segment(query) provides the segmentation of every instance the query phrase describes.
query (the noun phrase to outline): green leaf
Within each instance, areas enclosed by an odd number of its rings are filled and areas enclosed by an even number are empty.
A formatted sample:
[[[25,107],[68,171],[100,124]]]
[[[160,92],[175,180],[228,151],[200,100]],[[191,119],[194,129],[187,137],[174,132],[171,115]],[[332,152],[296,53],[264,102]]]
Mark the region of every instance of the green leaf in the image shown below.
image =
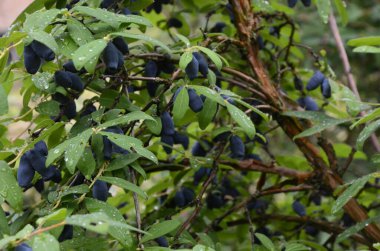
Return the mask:
[[[151,152],[143,147],[143,144],[139,139],[125,135],[118,134],[107,132],[101,131],[99,133],[105,136],[114,143],[123,148],[130,151],[132,149],[138,153],[140,155],[156,163],[158,162],[157,157]]]
[[[67,210],[66,208],[62,208],[55,211],[50,214],[38,219],[36,222],[40,225],[44,225],[44,224],[48,223],[48,225],[50,225],[49,223],[54,223],[64,221],[67,216]]]
[[[52,82],[53,76],[53,74],[49,72],[38,72],[32,76],[32,81],[37,88],[45,92],[51,92],[51,91],[55,85],[53,81]]]
[[[114,28],[118,28],[122,23],[133,23],[147,26],[151,26],[151,25],[150,21],[145,18],[141,16],[135,15],[121,15],[108,11],[104,9],[87,7],[85,6],[77,6],[73,8],[73,10],[89,16],[95,17],[95,18],[108,24]]]
[[[185,114],[188,109],[189,103],[189,97],[187,89],[188,88],[182,87],[175,99],[173,107],[173,119],[175,123],[179,123],[182,118],[183,118]]]
[[[375,216],[377,217],[373,217],[358,223],[351,227],[347,229],[343,232],[338,235],[336,239],[336,243],[338,244],[338,243],[348,239],[351,236],[357,233],[370,224],[374,222],[376,222],[380,221],[380,216]]]
[[[111,177],[103,176],[98,179],[101,180],[111,184],[115,185],[128,191],[130,191],[134,192],[139,195],[145,199],[149,198],[148,197],[146,193],[139,187],[132,183],[120,178],[116,177]]]
[[[67,27],[70,35],[73,40],[77,44],[80,46],[89,43],[94,40],[94,38],[92,34],[85,25],[78,21],[78,20],[72,18],[68,20],[67,21]]]
[[[73,55],[73,61],[75,66],[78,71],[96,57],[97,59],[104,49],[106,47],[107,43],[104,39],[97,39],[87,44],[83,45],[76,50]]]
[[[258,109],[244,101],[240,99],[234,98],[234,100],[242,105],[256,113],[260,116],[266,121],[269,122],[270,120],[269,115],[265,113],[264,113]]]
[[[121,169],[136,161],[140,156],[139,154],[133,153],[128,153],[130,154],[123,155],[119,157],[112,160],[107,169],[107,171],[112,171],[116,170]]]
[[[207,48],[199,46],[197,46],[197,48],[207,55],[215,65],[218,69],[218,70],[222,70],[221,69],[223,65],[222,61],[219,56],[218,54],[211,50]]]
[[[380,120],[377,120],[367,125],[360,133],[357,139],[356,145],[356,149],[358,150],[362,150],[363,148],[364,143],[380,126]]]
[[[138,162],[134,162],[129,166],[132,168],[136,171],[145,179],[147,179],[147,176],[145,171]]]
[[[8,223],[8,219],[7,221],[6,215],[2,207],[0,207],[0,237],[3,237],[3,235],[9,235],[10,233],[10,229]]]
[[[330,0],[317,0],[316,2],[318,10],[319,15],[324,23],[326,24],[328,21],[328,17],[331,11],[331,5]]]
[[[142,243],[152,240],[161,236],[163,236],[173,231],[178,228],[181,224],[181,222],[177,220],[170,220],[162,222],[161,222],[157,224],[151,226],[151,227],[147,232],[148,234],[144,236],[143,237],[141,241],[142,241]]]
[[[60,249],[58,240],[51,235],[47,233],[43,233],[36,235],[32,238],[31,242],[31,246],[33,250],[46,251],[59,251]]]
[[[380,36],[368,36],[370,37],[365,37],[352,39],[347,42],[348,45],[351,46],[357,47],[358,46],[365,46],[363,45],[370,46],[380,46]]]
[[[75,215],[69,216],[71,217],[66,218],[66,223],[72,225],[81,227],[97,233],[103,234],[107,234],[110,225],[109,221],[110,221],[109,217],[106,214],[102,213],[90,213],[92,214]]]
[[[287,243],[285,247],[285,251],[307,251],[311,250],[310,248],[305,246],[305,245],[298,243]]]
[[[229,113],[233,119],[244,131],[248,136],[248,137],[252,138],[255,136],[256,132],[255,126],[248,116],[245,113],[235,106],[227,102],[227,109]]]
[[[272,241],[266,236],[260,233],[255,233],[255,236],[259,239],[263,246],[265,246],[268,250],[273,251],[275,251],[275,247]]]
[[[34,31],[28,33],[30,37],[42,43],[48,47],[56,53],[60,52],[59,51],[59,49],[58,45],[53,36],[43,31]]]
[[[92,174],[94,173],[96,166],[96,162],[94,158],[93,154],[90,147],[86,147],[82,155],[77,164],[77,167],[80,172],[88,179],[90,179]]]
[[[12,236],[8,236],[0,240],[0,249],[2,249],[8,245],[10,243],[18,239],[23,239],[32,233],[34,229],[34,227],[29,224],[28,224],[21,230],[14,235]]]
[[[360,47],[356,47],[353,51],[353,52],[358,53],[380,53],[380,49],[379,47],[369,46],[358,46]]]
[[[8,99],[7,94],[3,86],[1,84],[0,87],[0,116],[3,115],[7,114],[8,112],[9,107],[8,106]]]
[[[115,221],[126,224],[126,222],[122,214],[116,208],[105,202],[90,198],[86,198],[85,201],[85,205],[88,211],[92,213],[98,212],[105,213],[108,217],[114,221]],[[132,237],[129,231],[125,231],[125,228],[118,226],[114,226],[110,225],[109,231],[110,235],[117,239],[120,242],[124,245],[128,246],[132,245],[133,242]],[[133,229],[133,227],[130,228]]]
[[[180,39],[186,46],[187,47],[189,48],[190,46],[190,42],[188,38],[182,35],[177,33],[178,34],[175,34],[179,40]]]
[[[376,109],[372,111],[368,114],[363,117],[354,123],[350,126],[350,129],[352,129],[359,125],[373,120],[379,117],[380,117],[380,108],[376,108]]]
[[[334,203],[331,210],[333,214],[334,214],[340,211],[345,204],[351,199],[356,196],[356,195],[364,186],[372,176],[371,175],[367,175],[355,180],[337,199]]]
[[[145,41],[152,44],[160,47],[164,49],[167,53],[172,54],[171,49],[162,42],[149,36],[142,34],[134,34],[127,32],[115,32],[117,33],[112,33],[109,35],[116,36],[120,36],[137,40],[140,40]]]
[[[57,116],[60,112],[60,105],[57,101],[53,100],[49,100],[41,103],[36,107],[36,111],[40,113],[41,114],[51,116]]]
[[[92,129],[87,129],[87,130],[70,139],[67,140],[62,143],[49,151],[48,156],[46,162],[46,166],[49,166],[51,164],[65,152],[65,158],[66,166],[71,173],[74,173],[75,167],[81,156],[85,148],[87,142],[92,133]]]
[[[207,126],[211,123],[217,111],[218,105],[217,103],[212,100],[208,98],[206,98],[201,111],[197,114],[198,118],[199,126],[202,130],[205,130]]]
[[[188,51],[187,51],[183,53],[180,58],[179,65],[180,69],[185,70],[188,64],[192,61],[193,57],[192,52]]]
[[[62,12],[62,10],[54,9],[49,9],[51,10],[41,11],[36,11],[33,13],[29,15],[27,14],[23,27],[24,31],[29,32],[37,30],[43,31],[56,17],[56,16]]]
[[[293,140],[313,135],[333,126],[335,126],[350,121],[350,119],[330,119],[332,120],[327,120],[324,122],[315,125],[310,128],[307,129],[301,133],[297,135],[293,138]]]
[[[347,26],[346,25],[348,21],[348,14],[346,8],[346,4],[342,1],[344,0],[334,0],[334,3],[337,9],[342,22],[343,26]]]
[[[155,119],[147,114],[141,111],[134,111],[124,115],[123,115],[117,118],[106,122],[98,126],[97,129],[99,130],[110,127],[114,126],[119,125],[127,124],[133,121],[140,120],[148,120],[155,121]]]
[[[21,211],[22,210],[23,198],[23,193],[16,180],[11,169],[6,162],[2,161],[0,161],[0,197],[7,201],[10,206],[17,211]]]

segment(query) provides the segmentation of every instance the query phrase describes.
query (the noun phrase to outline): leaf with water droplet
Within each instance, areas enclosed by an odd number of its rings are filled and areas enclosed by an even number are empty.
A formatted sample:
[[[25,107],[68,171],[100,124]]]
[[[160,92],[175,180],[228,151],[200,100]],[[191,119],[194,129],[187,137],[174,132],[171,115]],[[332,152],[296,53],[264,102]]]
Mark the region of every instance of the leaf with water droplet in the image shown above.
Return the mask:
[[[229,113],[233,119],[244,131],[248,136],[248,137],[252,138],[255,136],[256,132],[255,126],[251,120],[245,113],[235,106],[227,102],[226,106]]]
[[[78,71],[92,60],[99,57],[102,52],[108,43],[103,39],[98,39],[83,45],[78,48],[74,53],[72,58],[75,66]]]

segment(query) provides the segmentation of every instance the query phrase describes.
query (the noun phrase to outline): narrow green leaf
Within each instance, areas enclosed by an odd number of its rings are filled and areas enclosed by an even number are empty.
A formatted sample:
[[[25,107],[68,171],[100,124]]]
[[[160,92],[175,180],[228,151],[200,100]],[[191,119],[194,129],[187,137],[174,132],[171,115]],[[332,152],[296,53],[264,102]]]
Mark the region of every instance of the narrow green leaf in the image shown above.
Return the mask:
[[[148,234],[144,236],[143,237],[141,241],[143,243],[156,238],[166,235],[166,234],[171,232],[178,228],[181,224],[181,222],[177,220],[167,220],[169,221],[164,221],[157,224],[151,226],[151,227],[147,232]]]
[[[380,108],[376,108],[376,109],[372,111],[368,114],[363,117],[354,123],[350,126],[350,129],[352,129],[361,124],[366,123],[375,119],[379,117],[380,117]]]
[[[179,39],[183,42],[186,46],[187,47],[189,48],[190,46],[190,42],[188,38],[182,35],[177,33],[178,34],[175,34],[178,38]]]
[[[95,58],[99,57],[99,56],[107,45],[107,42],[103,39],[97,39],[87,44],[83,45],[76,50],[73,55],[73,61],[75,66],[77,70],[79,70]]]
[[[360,47],[356,47],[353,51],[353,52],[358,53],[380,53],[380,49],[379,47],[369,46],[358,46]]]
[[[123,179],[116,177],[111,177],[103,176],[99,178],[99,179],[108,183],[115,185],[128,191],[130,191],[134,192],[142,197],[142,198],[147,199],[148,197],[146,193],[139,187],[132,183]]]
[[[206,98],[204,103],[203,105],[203,109],[197,114],[198,118],[199,126],[202,130],[205,130],[207,127],[212,121],[216,113],[218,108],[218,104],[212,100],[208,98]]]
[[[367,37],[357,38],[349,40],[347,43],[350,46],[359,47],[357,46],[362,46],[366,45],[367,46],[380,46],[380,36],[369,36]]]
[[[140,120],[148,120],[155,121],[155,119],[149,115],[141,111],[134,111],[124,115],[123,115],[117,118],[106,122],[100,125],[99,125],[97,129],[102,129],[114,126],[119,125],[127,124],[133,121]]]
[[[51,116],[56,116],[59,114],[60,110],[60,105],[57,101],[53,100],[49,100],[49,101],[42,102],[36,107],[36,111],[41,114]]]
[[[128,153],[130,154],[123,155],[119,157],[112,160],[107,169],[107,171],[112,171],[124,168],[125,167],[136,161],[140,156],[139,154],[133,153]]]
[[[335,126],[350,121],[350,119],[330,119],[332,120],[327,120],[318,124],[315,125],[310,128],[307,129],[301,133],[295,136],[293,139],[296,139],[313,135],[333,126]]]
[[[183,118],[185,114],[188,109],[189,103],[189,96],[187,90],[187,88],[183,87],[182,87],[180,91],[176,97],[173,107],[173,119],[175,123],[179,123],[182,118]]]
[[[67,20],[67,28],[71,37],[75,43],[81,46],[86,44],[89,43],[94,40],[94,38],[92,34],[84,24],[75,19],[71,18],[72,19]]]
[[[86,147],[84,151],[77,164],[77,167],[82,174],[88,179],[90,179],[92,174],[94,173],[96,166],[96,162],[94,158],[93,154],[90,147]]]
[[[227,109],[229,113],[233,119],[244,131],[248,136],[248,137],[252,138],[254,137],[256,133],[255,126],[248,116],[245,113],[235,106],[227,102]]]
[[[102,213],[98,212],[100,213],[95,213],[79,215],[73,215],[66,218],[66,223],[72,225],[81,227],[97,233],[103,234],[107,234],[110,224],[110,222],[109,224],[110,219],[106,214]]]
[[[9,107],[8,106],[8,100],[7,93],[5,91],[3,86],[1,84],[0,86],[0,116],[3,115],[7,114],[8,112]]]
[[[337,9],[343,25],[345,27],[348,22],[348,14],[346,8],[346,3],[343,2],[343,0],[334,0],[334,3]]]
[[[356,145],[356,149],[358,150],[362,150],[363,148],[364,143],[380,126],[380,120],[377,120],[367,125],[360,133],[357,139]]]
[[[348,239],[351,236],[357,233],[370,224],[374,223],[372,222],[376,222],[380,221],[380,216],[377,216],[373,217],[358,223],[351,227],[347,229],[343,232],[338,235],[336,239],[336,243],[338,244],[338,243]]]
[[[355,180],[337,199],[334,203],[331,210],[333,214],[334,214],[340,211],[345,204],[351,199],[356,196],[357,193],[361,190],[371,177],[371,175],[367,175]]]
[[[89,129],[71,139],[66,140],[70,142],[67,146],[64,159],[67,168],[70,172],[72,175],[75,171],[75,168],[79,160],[82,156],[84,152],[86,146],[89,139],[92,134],[92,129]]]

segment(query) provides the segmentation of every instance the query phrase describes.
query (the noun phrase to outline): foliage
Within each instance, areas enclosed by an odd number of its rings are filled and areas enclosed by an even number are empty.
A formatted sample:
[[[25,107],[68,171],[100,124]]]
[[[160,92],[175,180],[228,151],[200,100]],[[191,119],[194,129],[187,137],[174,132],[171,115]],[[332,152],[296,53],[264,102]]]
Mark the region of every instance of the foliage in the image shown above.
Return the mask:
[[[376,204],[379,174],[373,168],[379,161],[379,154],[372,155],[368,140],[379,127],[380,115],[378,104],[362,102],[355,92],[345,85],[337,56],[309,46],[316,37],[304,30],[302,14],[320,17],[312,23],[319,27],[328,27],[330,15],[338,15],[341,27],[350,24],[348,3],[342,0],[262,1],[140,0],[35,0],[17,19],[0,41],[0,113],[1,117],[0,186],[0,249],[31,250],[178,250],[312,250],[375,248],[380,239]],[[380,36],[362,37],[355,36],[346,44],[356,53],[380,53]],[[17,137],[11,137],[13,125],[24,122],[26,130]],[[9,102],[15,91],[21,93],[22,101],[19,105]],[[342,139],[341,134],[358,135],[356,142]],[[13,50],[20,58],[8,61]]]

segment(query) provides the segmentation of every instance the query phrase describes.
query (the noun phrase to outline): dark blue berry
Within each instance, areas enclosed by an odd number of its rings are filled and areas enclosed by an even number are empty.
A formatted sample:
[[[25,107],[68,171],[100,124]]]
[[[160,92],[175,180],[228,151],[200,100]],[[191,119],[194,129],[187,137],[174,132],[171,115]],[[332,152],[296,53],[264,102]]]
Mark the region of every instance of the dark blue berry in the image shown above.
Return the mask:
[[[97,199],[102,201],[106,201],[108,197],[108,187],[106,182],[98,180],[96,180],[92,189],[92,193],[93,197]]]

